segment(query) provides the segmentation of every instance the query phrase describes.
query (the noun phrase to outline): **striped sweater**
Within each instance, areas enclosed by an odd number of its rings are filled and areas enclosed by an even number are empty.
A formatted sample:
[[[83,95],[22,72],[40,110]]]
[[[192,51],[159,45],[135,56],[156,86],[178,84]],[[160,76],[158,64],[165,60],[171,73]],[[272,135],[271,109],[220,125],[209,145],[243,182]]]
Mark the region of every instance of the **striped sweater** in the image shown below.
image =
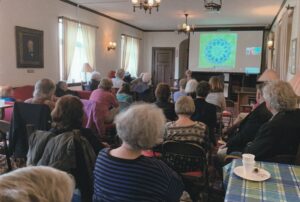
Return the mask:
[[[110,150],[106,148],[100,152],[96,161],[94,173],[94,191],[93,202],[99,202],[114,201],[123,202],[144,201],[142,202],[159,201],[178,201],[183,191],[183,184],[181,180],[175,172],[169,168],[166,164],[159,160],[152,158],[141,156],[133,160],[122,159],[109,155]]]

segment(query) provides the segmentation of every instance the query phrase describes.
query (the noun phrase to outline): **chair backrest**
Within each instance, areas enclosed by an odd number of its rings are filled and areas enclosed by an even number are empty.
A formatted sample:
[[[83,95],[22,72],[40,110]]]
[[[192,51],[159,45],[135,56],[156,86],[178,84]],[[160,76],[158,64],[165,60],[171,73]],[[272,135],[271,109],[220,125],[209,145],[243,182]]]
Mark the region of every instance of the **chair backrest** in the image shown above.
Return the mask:
[[[167,142],[163,143],[162,150],[162,160],[170,167],[174,170],[179,173],[194,171],[202,171],[206,170],[207,164],[205,151],[201,146],[184,142],[182,141],[165,141]]]
[[[22,158],[26,157],[28,150],[28,143],[27,128],[26,128],[28,124],[32,124],[36,129],[41,130],[49,130],[51,126],[51,120],[50,109],[47,105],[41,104],[33,104],[18,102],[16,102],[14,106],[13,113],[9,135],[9,146],[10,154],[14,154],[15,157]]]

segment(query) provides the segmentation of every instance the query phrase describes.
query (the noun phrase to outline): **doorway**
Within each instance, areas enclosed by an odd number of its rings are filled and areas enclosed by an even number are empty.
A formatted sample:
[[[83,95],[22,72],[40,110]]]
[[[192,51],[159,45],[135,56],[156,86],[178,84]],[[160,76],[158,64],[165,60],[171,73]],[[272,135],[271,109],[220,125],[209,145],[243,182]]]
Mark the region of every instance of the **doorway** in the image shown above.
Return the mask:
[[[153,75],[152,79],[154,86],[161,82],[169,84],[171,86],[173,86],[173,82],[175,65],[175,48],[170,47],[158,48],[154,47],[152,50],[152,75]]]

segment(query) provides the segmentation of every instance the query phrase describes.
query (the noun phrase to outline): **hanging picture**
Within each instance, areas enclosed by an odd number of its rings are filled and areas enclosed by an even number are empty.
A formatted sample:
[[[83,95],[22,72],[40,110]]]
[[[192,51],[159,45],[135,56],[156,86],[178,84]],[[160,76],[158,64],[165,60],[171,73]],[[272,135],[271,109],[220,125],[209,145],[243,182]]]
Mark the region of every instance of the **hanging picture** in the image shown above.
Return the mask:
[[[16,34],[17,66],[19,68],[43,68],[44,64],[43,42],[43,31],[27,28],[16,26],[15,30]]]
[[[296,62],[297,46],[297,39],[293,39],[291,44],[290,53],[289,67],[289,71],[291,74],[295,74],[296,72]]]

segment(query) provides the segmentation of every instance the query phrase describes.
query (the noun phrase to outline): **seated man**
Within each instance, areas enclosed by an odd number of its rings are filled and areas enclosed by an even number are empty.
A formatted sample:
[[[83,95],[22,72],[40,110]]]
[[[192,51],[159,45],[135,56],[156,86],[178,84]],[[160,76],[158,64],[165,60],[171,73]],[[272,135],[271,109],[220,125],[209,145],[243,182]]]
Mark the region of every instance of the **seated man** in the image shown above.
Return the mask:
[[[257,85],[256,101],[257,101],[258,106],[253,109],[244,119],[240,122],[238,127],[228,133],[229,139],[226,145],[219,149],[218,154],[220,156],[234,152],[242,152],[246,146],[248,142],[252,141],[254,139],[257,132],[262,125],[270,119],[272,115],[266,107],[266,104],[264,99],[262,90],[264,86],[264,84],[262,83]]]
[[[289,83],[282,81],[274,81],[276,82],[271,82],[266,85],[263,90],[263,96],[265,100],[266,105],[269,110],[273,115],[271,119],[260,128],[254,140],[245,148],[244,152],[254,154],[256,160],[267,160],[278,155],[295,155],[297,151],[300,141],[299,130],[300,132],[300,126],[299,122],[300,118],[300,109],[297,109],[297,96],[293,90]]]
[[[216,106],[205,101],[206,97],[208,94],[210,90],[210,86],[207,81],[202,81],[198,83],[196,90],[196,99],[194,100],[195,106],[195,111],[191,118],[194,121],[202,122],[206,124],[208,126],[209,132],[209,138],[211,142],[212,142],[215,146],[216,142],[214,135],[217,123],[217,117]]]

